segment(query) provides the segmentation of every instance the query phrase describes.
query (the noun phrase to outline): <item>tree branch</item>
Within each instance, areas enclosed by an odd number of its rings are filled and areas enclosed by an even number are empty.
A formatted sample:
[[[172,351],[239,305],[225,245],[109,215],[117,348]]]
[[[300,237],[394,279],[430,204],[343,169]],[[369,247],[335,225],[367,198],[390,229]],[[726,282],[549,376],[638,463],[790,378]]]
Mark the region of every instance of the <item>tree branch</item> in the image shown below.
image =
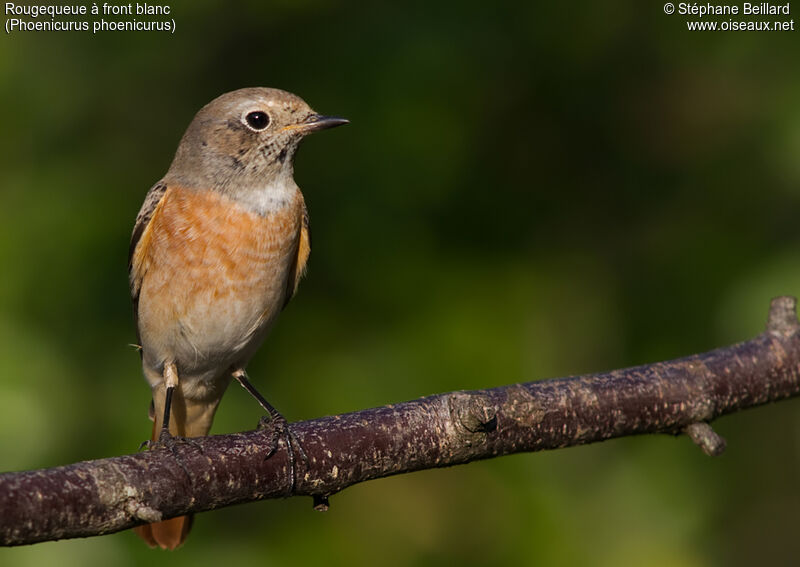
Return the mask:
[[[142,523],[244,502],[295,495],[310,495],[317,509],[327,509],[329,496],[359,482],[433,467],[443,467],[515,453],[579,445],[622,436],[649,433],[686,434],[709,455],[719,455],[726,445],[707,423],[722,415],[800,394],[800,333],[794,297],[779,297],[772,302],[766,331],[752,340],[699,355],[605,373],[519,384],[486,390],[442,394],[388,406],[290,424],[289,429],[296,445],[298,473],[295,489],[291,490],[285,437],[268,426],[249,432],[182,440],[133,455],[83,462],[61,467],[0,475],[0,543],[6,546],[111,533]]]

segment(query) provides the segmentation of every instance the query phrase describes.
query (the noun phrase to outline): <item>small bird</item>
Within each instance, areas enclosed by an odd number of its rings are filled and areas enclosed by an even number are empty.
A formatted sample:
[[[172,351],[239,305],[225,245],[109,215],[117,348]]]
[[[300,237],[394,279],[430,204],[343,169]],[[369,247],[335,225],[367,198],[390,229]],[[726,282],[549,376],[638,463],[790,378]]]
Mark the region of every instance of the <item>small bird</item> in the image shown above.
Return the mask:
[[[293,178],[293,159],[301,140],[310,133],[348,123],[346,119],[316,114],[301,98],[279,89],[246,88],[221,95],[199,111],[184,134],[167,174],[150,189],[138,214],[130,243],[129,278],[144,374],[152,389],[151,418],[154,422],[152,440],[168,440],[171,435],[191,437],[207,435],[219,402],[232,378],[240,382],[275,419],[283,419],[250,384],[244,369],[295,292],[310,254],[309,220],[303,196]],[[174,549],[184,542],[192,523],[189,515],[134,528],[150,546]]]

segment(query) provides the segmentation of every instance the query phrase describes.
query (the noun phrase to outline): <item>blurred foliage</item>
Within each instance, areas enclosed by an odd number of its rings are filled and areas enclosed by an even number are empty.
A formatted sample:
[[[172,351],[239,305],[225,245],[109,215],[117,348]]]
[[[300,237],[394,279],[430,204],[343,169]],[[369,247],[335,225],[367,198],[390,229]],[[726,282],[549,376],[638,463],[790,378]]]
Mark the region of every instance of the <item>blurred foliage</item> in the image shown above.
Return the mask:
[[[617,368],[699,352],[751,337],[762,330],[771,296],[800,293],[800,83],[797,33],[688,33],[682,17],[664,15],[661,3],[620,0],[561,3],[470,2],[353,3],[324,0],[231,3],[215,1],[173,3],[177,33],[29,33],[3,36],[0,51],[0,470],[22,470],[132,452],[149,433],[148,392],[139,367],[125,273],[131,225],[147,189],[165,172],[182,132],[198,108],[222,92],[245,86],[275,86],[298,93],[320,112],[347,116],[352,125],[312,137],[299,154],[295,173],[309,203],[314,238],[310,269],[301,291],[251,365],[251,375],[268,398],[292,420],[354,410],[441,392]],[[581,448],[501,459],[383,480],[348,489],[321,515],[302,499],[252,504],[201,515],[185,548],[171,554],[147,550],[131,533],[0,551],[1,565],[307,565],[608,565],[701,566],[799,563],[795,540],[800,502],[800,402],[792,401],[724,418],[717,425],[730,444],[724,457],[708,459],[685,438],[629,438]],[[260,410],[234,386],[221,406],[214,432],[253,428]]]

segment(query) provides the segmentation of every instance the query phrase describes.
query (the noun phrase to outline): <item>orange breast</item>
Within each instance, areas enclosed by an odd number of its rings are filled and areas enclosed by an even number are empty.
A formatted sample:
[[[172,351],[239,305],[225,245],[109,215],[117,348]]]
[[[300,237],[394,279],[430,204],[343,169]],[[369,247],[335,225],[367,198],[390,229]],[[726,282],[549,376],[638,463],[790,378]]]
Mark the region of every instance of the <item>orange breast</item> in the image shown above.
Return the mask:
[[[296,257],[302,218],[302,197],[298,192],[294,201],[277,211],[263,216],[245,209],[226,196],[211,191],[199,192],[173,186],[167,190],[139,244],[134,261],[143,276],[139,303],[139,325],[145,357],[175,360],[180,368],[206,372],[215,366],[231,364],[232,358],[249,349],[254,341],[259,341],[283,305],[290,270]]]

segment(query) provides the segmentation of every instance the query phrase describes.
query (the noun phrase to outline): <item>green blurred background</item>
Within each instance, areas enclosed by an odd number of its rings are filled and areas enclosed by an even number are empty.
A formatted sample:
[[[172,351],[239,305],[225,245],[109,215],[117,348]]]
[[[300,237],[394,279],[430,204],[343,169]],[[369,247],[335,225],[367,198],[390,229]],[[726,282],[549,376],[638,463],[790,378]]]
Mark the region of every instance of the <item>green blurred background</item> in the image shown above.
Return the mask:
[[[299,94],[320,112],[347,116],[352,125],[311,137],[298,156],[295,174],[309,205],[314,234],[309,277],[250,367],[254,382],[291,421],[345,412],[437,393],[618,368],[704,351],[761,333],[771,296],[800,293],[800,112],[799,33],[688,33],[682,15],[666,16],[660,1],[354,3],[319,0],[174,2],[177,33],[35,33],[2,35],[0,55],[0,471],[37,468],[133,452],[149,433],[148,394],[136,352],[126,270],[129,233],[146,191],[166,170],[185,127],[199,107],[223,92],[246,86],[276,86]],[[720,419],[716,427],[730,442],[724,457],[708,459],[684,437],[629,438],[580,448],[506,458],[360,484],[333,498],[329,513],[312,512],[310,499],[262,502],[200,515],[185,547],[174,553],[151,551],[130,533],[0,551],[3,566],[163,565],[628,565],[689,566],[798,564],[800,401],[790,401]],[[261,412],[241,389],[230,388],[213,427],[217,433],[253,428]]]

